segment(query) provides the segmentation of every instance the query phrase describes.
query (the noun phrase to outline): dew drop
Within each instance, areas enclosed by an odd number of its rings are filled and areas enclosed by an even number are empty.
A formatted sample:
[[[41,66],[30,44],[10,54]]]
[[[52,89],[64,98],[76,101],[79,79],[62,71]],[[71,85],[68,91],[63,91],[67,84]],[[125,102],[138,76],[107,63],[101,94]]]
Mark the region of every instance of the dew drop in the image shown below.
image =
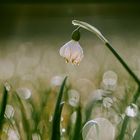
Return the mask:
[[[74,124],[75,124],[77,116],[77,112],[76,111],[72,113],[71,118],[71,123]]]
[[[10,129],[8,131],[8,140],[20,140],[20,138],[18,132],[14,131],[16,130]]]
[[[13,117],[15,112],[15,111],[12,105],[6,105],[5,116],[5,117],[9,119]]]
[[[95,119],[90,121],[85,124],[82,131],[83,140],[114,140],[115,134],[115,128],[110,121],[104,118],[97,118]]]
[[[112,71],[108,71],[104,73],[103,76],[103,80],[102,81],[103,87],[105,90],[109,90],[114,91],[116,89],[117,83],[118,78],[116,73]]]
[[[75,91],[77,90],[72,89],[68,91],[68,102],[71,106],[76,107],[80,104],[79,103],[80,97],[79,92]]]
[[[53,77],[52,77],[51,81],[51,85],[56,86],[61,86],[62,83],[64,78],[61,76],[55,76]]]
[[[32,136],[32,140],[41,140],[41,138],[39,134],[37,133],[33,133]]]
[[[23,99],[29,99],[31,96],[31,91],[27,88],[18,88],[16,91],[19,96]]]
[[[138,109],[137,105],[132,103],[132,104],[127,107],[125,111],[126,115],[130,117],[134,117],[137,116],[138,110]]]
[[[11,89],[11,85],[7,82],[4,83],[4,84],[7,91],[9,92]]]

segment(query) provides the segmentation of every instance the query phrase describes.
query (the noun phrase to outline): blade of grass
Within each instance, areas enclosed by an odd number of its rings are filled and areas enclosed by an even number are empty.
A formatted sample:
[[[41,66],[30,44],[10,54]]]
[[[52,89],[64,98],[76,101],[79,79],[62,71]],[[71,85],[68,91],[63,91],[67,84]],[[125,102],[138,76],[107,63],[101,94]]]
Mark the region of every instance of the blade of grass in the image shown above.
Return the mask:
[[[54,128],[56,129],[52,131],[54,132],[52,135],[52,140],[60,140],[61,139],[60,136],[61,138],[60,127],[61,115],[64,103],[63,101],[62,103],[60,103],[58,114],[57,113],[58,118],[56,118],[55,125],[53,122],[53,128]]]
[[[131,140],[139,140],[140,138],[140,123],[137,129],[133,139]]]
[[[77,113],[75,125],[72,136],[71,140],[81,140],[82,138],[81,132],[82,120],[81,109],[80,105],[77,109],[77,112],[75,113]]]
[[[126,130],[129,119],[130,118],[126,115],[123,122],[122,127],[120,132],[121,132],[119,136],[119,139],[117,140],[124,140],[125,134],[125,130]]]
[[[125,135],[125,131],[126,131],[129,120],[129,117],[128,116],[124,116],[126,117],[124,118],[122,126],[119,137],[119,140],[124,140]],[[140,92],[140,87],[138,87],[138,89],[136,93],[134,94],[133,98],[132,103],[136,103],[137,100],[139,96]]]
[[[62,85],[61,85],[57,100],[54,113],[53,117],[52,126],[52,133],[51,140],[60,140],[60,125],[61,113],[63,105],[61,102],[63,96],[64,90],[65,85],[67,77],[65,77],[65,79],[63,81]]]
[[[8,91],[6,87],[4,86],[3,96],[2,99],[0,113],[0,135],[2,130],[4,119],[4,115],[6,107],[8,96]]]
[[[27,140],[31,140],[31,137],[30,126],[26,116],[26,111],[24,106],[19,96],[17,95],[19,94],[15,94],[18,100],[21,110],[22,117],[22,121],[25,133],[26,133],[26,138]]]

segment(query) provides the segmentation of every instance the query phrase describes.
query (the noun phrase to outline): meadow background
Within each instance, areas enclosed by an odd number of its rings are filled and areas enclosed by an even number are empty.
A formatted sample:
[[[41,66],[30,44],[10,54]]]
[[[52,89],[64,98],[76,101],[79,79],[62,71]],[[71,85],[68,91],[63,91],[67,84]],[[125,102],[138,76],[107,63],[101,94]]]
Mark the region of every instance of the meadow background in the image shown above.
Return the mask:
[[[3,132],[2,139],[16,140],[15,138],[10,139],[8,132],[9,128],[13,130],[13,124],[15,130],[18,130],[18,134],[22,140],[30,139],[30,134],[41,135],[36,137],[32,140],[41,139],[46,140],[50,138],[51,130],[51,123],[50,119],[53,113],[59,86],[54,84],[53,79],[57,76],[63,78],[68,75],[68,88],[77,90],[79,93],[82,107],[84,108],[88,102],[93,92],[97,89],[101,88],[102,75],[107,71],[110,70],[114,71],[118,77],[117,87],[113,94],[114,97],[119,98],[121,109],[120,113],[122,113],[132,97],[132,96],[136,90],[136,85],[135,83],[117,60],[107,49],[97,37],[86,31],[81,30],[81,36],[80,43],[84,51],[84,58],[78,67],[70,64],[66,64],[63,59],[59,54],[59,48],[71,39],[71,33],[74,28],[71,23],[72,19],[76,19],[88,22],[98,28],[106,37],[110,41],[112,45],[126,61],[136,74],[140,77],[140,32],[139,28],[140,22],[139,9],[139,5],[135,4],[120,4],[115,4],[41,4],[37,5],[29,4],[0,5],[0,72],[1,94],[2,92],[2,84],[6,81],[12,86],[8,100],[8,104],[12,105],[15,111],[15,113],[11,120],[5,123]],[[62,126],[66,129],[72,110],[67,102],[62,113],[63,119]],[[15,92],[22,88],[26,88],[26,92],[31,93],[31,97],[30,98],[19,101],[13,97]],[[110,117],[115,126],[114,117],[108,116],[102,107],[102,109],[91,115],[91,119],[93,119],[100,116],[108,118]],[[126,139],[127,140],[131,139],[132,133],[136,127],[134,122]],[[68,139],[67,129],[63,139]],[[125,89],[129,89],[127,95]],[[19,112],[25,109],[25,112]],[[117,128],[116,133],[120,130]],[[29,125],[24,126],[24,123]],[[26,119],[24,121],[24,114]]]

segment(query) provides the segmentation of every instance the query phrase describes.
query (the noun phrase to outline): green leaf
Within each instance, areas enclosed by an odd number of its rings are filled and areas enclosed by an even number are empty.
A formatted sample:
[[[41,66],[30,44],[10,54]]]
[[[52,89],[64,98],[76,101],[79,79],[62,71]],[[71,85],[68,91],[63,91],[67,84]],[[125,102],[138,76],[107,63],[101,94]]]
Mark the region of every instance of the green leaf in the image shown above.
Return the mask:
[[[60,126],[61,114],[63,106],[63,104],[65,103],[61,102],[63,96],[64,90],[65,85],[67,77],[66,76],[61,86],[58,96],[56,104],[54,113],[53,117],[52,126],[52,133],[51,140],[60,140]]]
[[[140,138],[140,123],[139,125],[134,136],[133,140],[139,140]]]
[[[21,109],[22,121],[23,127],[26,134],[26,139],[29,140],[31,139],[31,135],[29,122],[28,122],[26,114],[26,110],[22,101],[18,95],[19,94],[15,93],[16,96]]]
[[[81,132],[82,120],[81,109],[80,105],[77,109],[76,114],[77,112],[75,126],[74,127],[72,136],[71,140],[81,140],[82,138]]]
[[[2,130],[4,119],[4,115],[6,107],[8,96],[8,91],[4,85],[4,87],[3,95],[2,99],[0,113],[0,132]]]
[[[126,128],[127,128],[127,125],[129,121],[129,117],[126,115],[124,119],[120,133],[119,138],[119,140],[124,140]]]

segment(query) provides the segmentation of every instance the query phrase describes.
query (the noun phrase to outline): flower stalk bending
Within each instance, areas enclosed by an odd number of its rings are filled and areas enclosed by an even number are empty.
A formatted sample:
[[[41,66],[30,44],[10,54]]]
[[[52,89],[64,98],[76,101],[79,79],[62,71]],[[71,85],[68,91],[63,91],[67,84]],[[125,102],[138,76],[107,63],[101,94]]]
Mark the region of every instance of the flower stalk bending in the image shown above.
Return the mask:
[[[119,61],[130,75],[131,75],[138,85],[140,86],[140,81],[139,79],[133,72],[127,64],[120,56],[111,45],[109,42],[102,34],[98,29],[91,25],[85,22],[76,20],[74,20],[73,19],[72,24],[78,26],[87,30],[97,35],[101,40],[107,47],[108,49],[109,47],[109,49]]]

